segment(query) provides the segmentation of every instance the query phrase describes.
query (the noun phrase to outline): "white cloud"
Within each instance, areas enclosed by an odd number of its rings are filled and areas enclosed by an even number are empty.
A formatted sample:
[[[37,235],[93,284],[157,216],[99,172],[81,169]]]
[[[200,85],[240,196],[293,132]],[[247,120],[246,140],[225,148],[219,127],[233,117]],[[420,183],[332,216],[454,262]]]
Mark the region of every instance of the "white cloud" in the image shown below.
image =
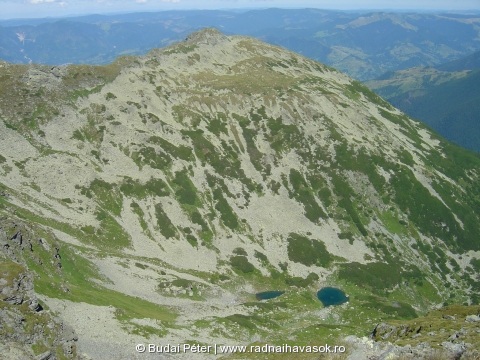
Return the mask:
[[[49,3],[53,3],[57,1],[55,0],[30,0],[28,1],[32,4],[38,4]]]
[[[179,3],[182,1],[180,0],[158,0],[162,3]],[[135,3],[140,4],[144,4],[148,2],[153,3],[149,0],[135,0]],[[154,0],[153,2],[155,2]]]

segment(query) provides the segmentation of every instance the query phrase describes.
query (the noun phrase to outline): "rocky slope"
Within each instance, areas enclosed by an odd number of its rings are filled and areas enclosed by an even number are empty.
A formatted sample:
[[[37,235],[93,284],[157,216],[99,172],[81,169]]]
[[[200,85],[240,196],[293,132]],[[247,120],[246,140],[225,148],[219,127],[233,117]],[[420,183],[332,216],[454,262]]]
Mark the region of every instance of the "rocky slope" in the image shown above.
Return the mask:
[[[46,309],[33,290],[33,273],[28,268],[26,258],[35,259],[38,266],[42,266],[44,256],[61,269],[61,262],[58,248],[53,248],[42,238],[35,239],[30,229],[20,222],[1,218],[0,223],[0,358],[16,360],[37,359],[77,359],[76,345],[77,337],[71,328]]]
[[[41,300],[77,331],[79,353],[95,358],[135,358],[136,343],[174,344],[181,343],[257,344],[288,341],[297,344],[333,341],[346,335],[367,335],[379,321],[411,318],[445,302],[478,303],[480,190],[478,186],[480,158],[443,141],[417,122],[410,119],[357,82],[332,69],[282,49],[245,37],[227,37],[214,30],[204,30],[173,46],[136,58],[124,57],[104,67],[80,66],[50,67],[1,64],[0,115],[0,212],[10,219],[25,221],[36,226],[46,242],[61,244],[62,269],[50,262],[39,268],[31,257],[25,262],[35,275],[35,289]],[[324,285],[335,285],[346,291],[351,300],[342,306],[323,308],[314,293]],[[267,290],[287,291],[276,300],[256,301],[254,293]]]
[[[448,358],[477,359],[480,355],[480,346],[477,341],[479,332],[480,312],[480,306],[450,306],[433,311],[424,316],[407,321],[395,321],[389,324],[383,323],[377,325],[370,336],[372,340],[383,343],[383,357],[392,354],[415,358]],[[393,343],[385,346],[386,341]],[[438,347],[443,348],[441,352]]]

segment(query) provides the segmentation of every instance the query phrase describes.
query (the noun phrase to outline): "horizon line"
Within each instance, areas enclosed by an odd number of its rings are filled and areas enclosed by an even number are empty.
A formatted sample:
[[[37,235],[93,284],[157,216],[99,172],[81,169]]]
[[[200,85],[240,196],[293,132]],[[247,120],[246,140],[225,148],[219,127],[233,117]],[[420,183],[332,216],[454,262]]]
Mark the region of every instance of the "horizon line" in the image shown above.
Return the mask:
[[[440,8],[378,8],[374,7],[370,8],[359,8],[343,9],[307,7],[256,7],[234,8],[225,8],[203,9],[195,8],[175,9],[155,10],[155,9],[139,11],[131,11],[93,12],[82,12],[56,16],[55,15],[43,16],[34,16],[12,17],[4,18],[0,16],[0,22],[7,21],[38,20],[52,20],[73,18],[93,16],[111,16],[132,14],[178,12],[207,11],[243,12],[254,11],[277,10],[314,10],[336,12],[391,12],[406,13],[410,12],[415,13],[434,13],[439,12],[455,14],[477,13],[480,14],[480,9],[462,9]]]

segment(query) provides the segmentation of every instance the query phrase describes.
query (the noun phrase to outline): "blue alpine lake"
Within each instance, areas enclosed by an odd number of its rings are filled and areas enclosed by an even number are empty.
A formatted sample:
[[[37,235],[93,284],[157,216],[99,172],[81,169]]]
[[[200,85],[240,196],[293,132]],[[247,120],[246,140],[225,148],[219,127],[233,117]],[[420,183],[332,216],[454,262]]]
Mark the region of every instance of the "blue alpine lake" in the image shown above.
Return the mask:
[[[284,294],[286,292],[282,291],[267,291],[265,292],[261,292],[256,294],[256,299],[259,300],[267,300],[275,298],[280,296]]]
[[[339,305],[349,301],[349,299],[343,291],[337,288],[331,287],[324,287],[317,292],[317,297],[322,303],[325,307],[335,305]]]

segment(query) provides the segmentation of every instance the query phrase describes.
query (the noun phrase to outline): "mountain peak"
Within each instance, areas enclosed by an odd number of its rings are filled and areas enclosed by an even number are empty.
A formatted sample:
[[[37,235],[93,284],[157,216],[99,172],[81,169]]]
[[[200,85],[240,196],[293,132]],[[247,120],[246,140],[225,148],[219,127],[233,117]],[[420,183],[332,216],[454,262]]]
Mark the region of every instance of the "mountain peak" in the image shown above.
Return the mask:
[[[222,41],[228,40],[228,37],[221,32],[215,28],[204,28],[189,35],[184,41],[188,43],[201,44],[208,44],[215,45]]]

